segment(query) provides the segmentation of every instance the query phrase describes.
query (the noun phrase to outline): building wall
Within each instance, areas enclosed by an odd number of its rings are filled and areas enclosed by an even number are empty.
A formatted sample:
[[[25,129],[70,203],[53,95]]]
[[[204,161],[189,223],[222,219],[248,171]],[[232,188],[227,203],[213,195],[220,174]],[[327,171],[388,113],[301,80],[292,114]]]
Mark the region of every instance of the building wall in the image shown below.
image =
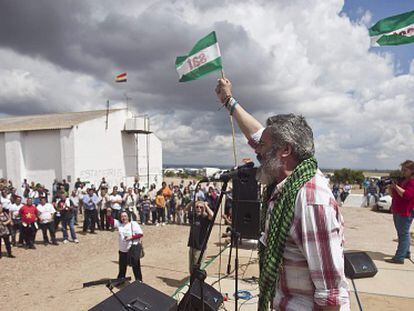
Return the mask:
[[[50,190],[54,179],[59,179],[66,178],[66,176],[62,176],[61,145],[60,130],[41,130],[37,131],[33,131],[21,132],[21,143],[24,169],[22,173],[22,178],[26,178],[31,181],[45,185]]]
[[[12,181],[14,185],[19,185],[22,180],[25,172],[22,143],[22,137],[21,132],[8,132],[4,134],[4,142],[6,170],[7,174],[6,178]]]
[[[0,177],[2,178],[7,176],[6,160],[5,145],[5,137],[4,133],[0,133]]]
[[[102,177],[106,177],[107,181],[111,185],[118,184],[126,179],[126,172],[124,160],[124,149],[123,144],[133,143],[133,136],[131,141],[131,137],[122,137],[122,132],[127,114],[125,110],[109,113],[108,129],[105,129],[106,121],[106,117],[96,119],[82,123],[74,128],[75,178],[79,177],[83,181],[88,181],[92,184],[98,185]]]
[[[157,189],[161,187],[162,179],[163,178],[162,171],[162,143],[156,135],[152,133],[148,135],[148,140],[147,135],[143,134],[138,134],[138,161],[139,171],[140,183],[146,187],[148,187],[148,180],[150,185],[156,183]],[[148,156],[149,161],[147,163],[147,149],[148,150],[149,158]]]

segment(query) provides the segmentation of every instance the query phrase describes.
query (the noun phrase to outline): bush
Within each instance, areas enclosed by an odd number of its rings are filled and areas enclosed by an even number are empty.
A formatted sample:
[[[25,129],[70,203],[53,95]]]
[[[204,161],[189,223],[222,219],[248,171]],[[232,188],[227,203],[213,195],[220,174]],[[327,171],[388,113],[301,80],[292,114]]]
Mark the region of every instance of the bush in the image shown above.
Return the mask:
[[[167,177],[176,177],[176,174],[172,171],[168,171],[164,173],[164,176]]]
[[[348,182],[352,184],[358,184],[362,183],[364,179],[365,179],[362,171],[357,170],[353,170],[345,168],[343,168],[339,170],[335,170],[332,179],[333,182],[342,183]]]

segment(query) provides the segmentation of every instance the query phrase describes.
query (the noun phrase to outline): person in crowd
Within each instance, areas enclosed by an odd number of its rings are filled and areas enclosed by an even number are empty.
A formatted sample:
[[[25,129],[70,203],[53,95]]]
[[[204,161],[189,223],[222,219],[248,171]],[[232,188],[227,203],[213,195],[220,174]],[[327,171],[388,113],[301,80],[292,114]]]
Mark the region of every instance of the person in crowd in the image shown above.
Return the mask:
[[[97,205],[99,201],[98,197],[95,193],[93,188],[89,188],[86,196],[83,196],[84,218],[83,228],[83,232],[86,233],[89,228],[90,232],[90,233],[94,234],[95,232],[95,226],[97,221],[96,217],[97,213]]]
[[[63,179],[62,181],[62,185],[65,192],[68,197],[69,194],[70,186],[68,182],[67,183],[66,179]]]
[[[98,192],[103,188],[109,189],[108,188],[109,186],[107,182],[106,181],[105,177],[102,177],[102,178],[97,190]]]
[[[216,207],[218,199],[218,195],[216,191],[213,186],[209,186],[208,189],[206,196],[206,200],[209,205],[214,210]]]
[[[340,194],[340,187],[338,183],[336,182],[335,182],[332,187],[332,192],[334,197],[337,202]]]
[[[258,311],[269,310],[269,304],[273,309],[294,310],[309,310],[320,309],[349,310],[349,291],[344,271],[343,232],[343,219],[332,193],[327,180],[318,168],[314,153],[313,132],[303,116],[291,114],[274,115],[268,118],[265,127],[243,108],[233,96],[230,81],[223,78],[218,81],[216,92],[220,101],[233,117],[248,140],[249,145],[254,148],[261,166],[258,170],[257,178],[267,187],[262,205],[261,236],[259,244],[259,294]]]
[[[176,203],[177,222],[177,223],[183,226],[184,222],[184,210],[185,206],[183,203],[183,194],[181,190],[182,189],[178,189],[176,193],[174,194]]]
[[[1,191],[0,202],[5,210],[9,210],[9,206],[11,203],[11,196],[8,190],[8,188],[3,188]]]
[[[86,194],[87,196],[87,189],[86,183],[82,182],[79,188],[77,188],[77,195],[79,199],[79,214],[83,214],[83,198]]]
[[[26,204],[20,208],[19,212],[22,224],[22,228],[23,238],[26,246],[30,249],[35,249],[34,241],[37,229],[37,225],[36,221],[39,220],[37,216],[39,213],[35,205],[34,206],[32,200],[30,197],[26,199]]]
[[[183,203],[182,203],[184,207],[183,211],[184,215],[184,222],[185,224],[188,223],[187,213],[185,209],[186,205],[191,202],[192,198],[189,186],[188,186],[184,188],[183,197]],[[191,184],[191,181],[190,182]]]
[[[119,184],[118,193],[119,195],[123,198],[126,192],[126,188],[124,184],[124,182],[122,182]]]
[[[377,203],[379,198],[378,191],[379,193],[379,190],[375,180],[372,179],[366,189],[366,206],[368,207],[370,206],[371,198],[374,197],[375,203]]]
[[[205,201],[205,195],[200,186],[201,185],[198,185],[196,190],[195,193],[195,200],[197,201],[201,200],[199,201]]]
[[[48,245],[50,242],[47,233],[49,230],[51,241],[53,245],[58,245],[56,239],[55,234],[54,215],[56,211],[52,204],[46,202],[46,197],[41,197],[40,202],[37,206],[39,223],[39,226],[42,231],[44,245]]]
[[[78,225],[78,221],[79,207],[79,198],[77,194],[76,188],[71,191],[71,194],[69,198],[71,202],[71,204],[73,208],[75,216],[75,225]]]
[[[138,217],[138,215],[137,204],[139,199],[139,195],[135,194],[132,187],[129,187],[123,197],[124,208],[130,216],[131,220],[137,221]]]
[[[80,187],[82,183],[80,179],[81,178],[77,178],[75,184],[74,185],[74,189],[75,191]]]
[[[100,222],[99,228],[102,230],[109,230],[111,226],[108,217],[108,212],[107,210],[109,206],[110,201],[108,193],[108,188],[101,186],[100,185],[100,190],[98,195],[99,199],[98,206]]]
[[[65,191],[61,189],[60,198],[56,201],[56,205],[60,211],[61,222],[63,237],[63,243],[66,244],[69,242],[68,238],[68,234],[67,227],[69,227],[71,238],[74,243],[79,243],[76,233],[74,224],[75,222],[75,208],[72,204],[71,200],[67,196]]]
[[[203,244],[206,238],[207,234],[208,227],[210,223],[213,218],[213,211],[209,207],[207,202],[201,201],[196,201],[194,205],[193,202],[188,203],[185,208],[188,212],[188,216],[191,227],[190,232],[188,243],[189,251],[189,270],[190,274],[192,273],[196,263],[200,256]]]
[[[342,205],[343,204],[348,196],[351,192],[352,188],[351,184],[347,181],[346,181],[342,189],[342,193],[340,195]]]
[[[15,258],[12,254],[12,249],[10,239],[10,234],[9,225],[10,225],[12,221],[8,213],[3,210],[3,206],[1,202],[0,203],[0,258],[2,258],[2,252],[1,247],[2,241],[3,239],[6,249],[9,258]]]
[[[141,189],[140,186],[139,177],[137,176],[135,177],[134,178],[133,188],[134,190],[136,189],[140,190]]]
[[[401,173],[403,178],[400,182],[396,183],[395,182],[390,186],[392,199],[392,210],[394,223],[398,236],[398,246],[395,255],[390,259],[384,260],[389,263],[399,264],[403,264],[405,259],[410,257],[410,227],[414,218],[414,161],[406,160],[401,165]]]
[[[21,202],[21,197],[17,196],[14,203],[9,206],[9,211],[12,221],[11,231],[12,243],[13,246],[17,246],[15,245],[22,246],[23,244],[23,238],[21,220],[19,212],[21,208],[23,205]],[[17,239],[16,238],[17,232],[19,232],[19,236],[18,243],[16,243]]]
[[[167,204],[168,211],[167,216],[168,214],[168,222],[171,223],[176,223],[176,204],[177,206],[176,198],[176,194],[174,190],[169,200],[168,201],[168,206]],[[175,187],[172,188],[175,189]]]
[[[121,195],[118,192],[118,187],[116,186],[114,186],[111,195],[109,196],[112,213],[112,217],[119,220],[120,219],[119,216],[122,206],[120,205],[123,203],[123,199]]]
[[[147,193],[148,199],[150,200],[151,204],[151,214],[152,224],[155,225],[157,224],[157,208],[155,202],[156,197],[157,193],[156,186],[153,184],[151,184],[149,189]]]
[[[143,232],[139,224],[135,221],[130,221],[128,214],[125,210],[120,213],[120,221],[115,218],[115,226],[118,230],[119,256],[118,265],[119,263],[119,272],[117,278],[125,278],[128,261],[128,252],[130,248],[134,243],[136,245],[140,243],[143,236]],[[141,281],[142,281],[142,276],[140,260],[138,257],[137,260],[129,260],[132,267],[135,279]]]
[[[151,202],[148,197],[148,195],[144,195],[141,204],[142,216],[141,220],[141,224],[146,225],[149,223],[151,208]]]
[[[165,198],[162,192],[162,190],[159,190],[157,193],[155,200],[155,204],[157,209],[157,221],[156,226],[159,226],[160,224],[164,226],[165,224],[165,209],[166,205]]]

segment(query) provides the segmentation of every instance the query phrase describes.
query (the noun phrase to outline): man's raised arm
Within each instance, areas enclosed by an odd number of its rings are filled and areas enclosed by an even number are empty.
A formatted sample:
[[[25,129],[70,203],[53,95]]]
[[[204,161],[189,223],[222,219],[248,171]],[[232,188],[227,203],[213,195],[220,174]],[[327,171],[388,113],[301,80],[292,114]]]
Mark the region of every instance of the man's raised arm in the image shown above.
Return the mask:
[[[230,81],[226,78],[218,79],[218,84],[216,88],[216,92],[219,99],[225,106],[234,117],[236,120],[240,129],[249,141],[253,140],[257,137],[253,137],[253,135],[265,127],[257,120],[240,105],[232,96],[232,86]]]

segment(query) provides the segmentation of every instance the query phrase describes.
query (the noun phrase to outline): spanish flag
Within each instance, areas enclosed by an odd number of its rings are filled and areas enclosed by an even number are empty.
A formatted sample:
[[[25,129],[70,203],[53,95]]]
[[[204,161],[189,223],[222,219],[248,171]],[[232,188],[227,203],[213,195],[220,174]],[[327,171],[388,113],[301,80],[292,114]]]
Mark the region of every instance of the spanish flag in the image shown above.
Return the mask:
[[[116,82],[127,82],[127,74],[126,72],[121,74],[120,74],[116,76],[115,81]]]

